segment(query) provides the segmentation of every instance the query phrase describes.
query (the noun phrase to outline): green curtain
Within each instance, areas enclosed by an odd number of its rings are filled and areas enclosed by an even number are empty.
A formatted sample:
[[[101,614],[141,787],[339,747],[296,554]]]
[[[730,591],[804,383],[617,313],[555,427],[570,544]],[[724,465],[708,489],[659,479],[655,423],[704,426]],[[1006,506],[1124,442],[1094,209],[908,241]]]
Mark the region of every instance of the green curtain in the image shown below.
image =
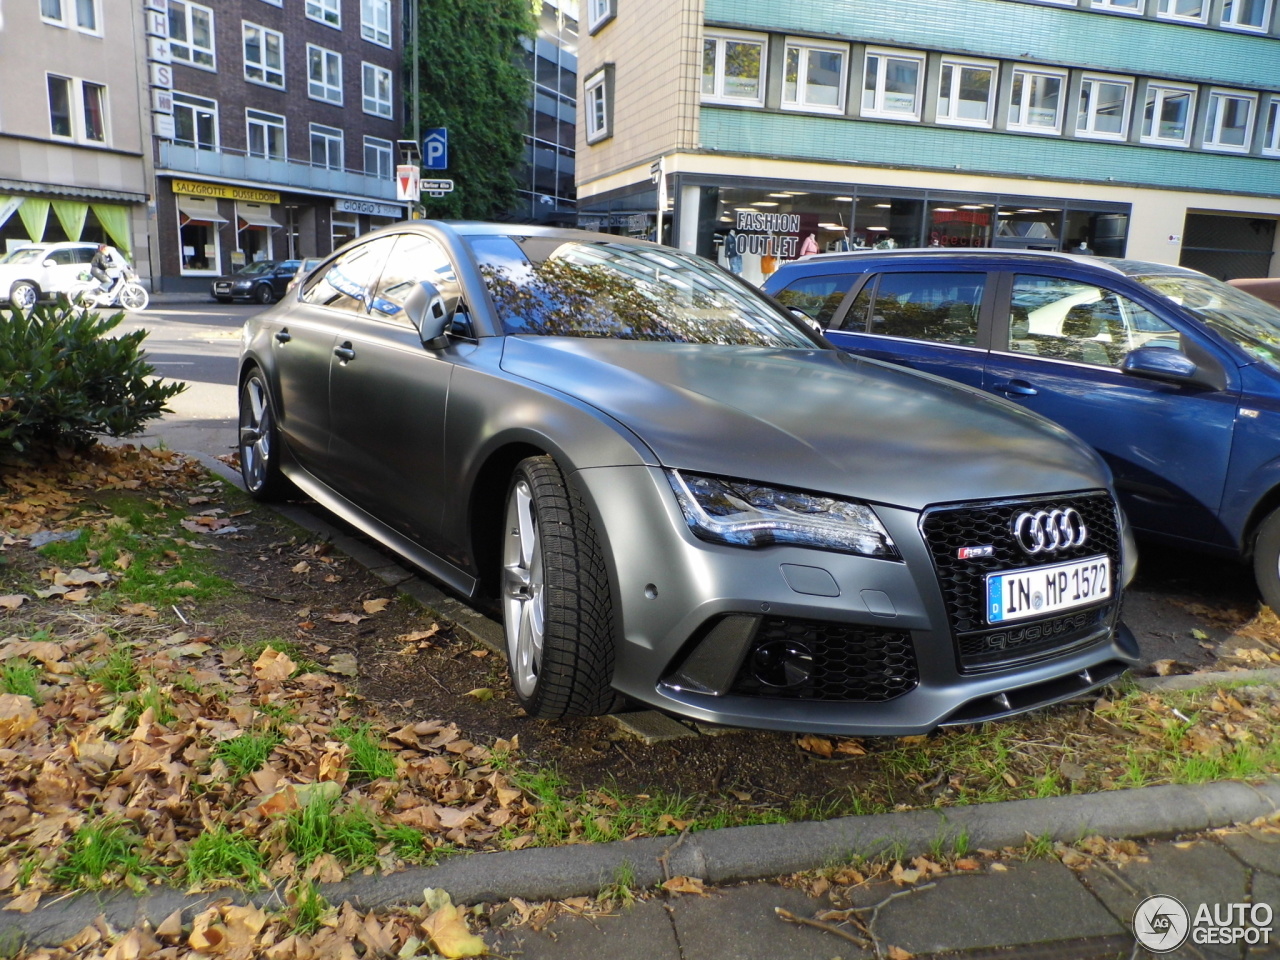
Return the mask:
[[[114,245],[124,253],[128,258],[132,259],[129,225],[129,209],[123,205],[99,203],[93,203],[92,208],[107,235],[114,241]]]
[[[29,237],[32,241],[39,242],[43,240],[50,204],[48,200],[32,198],[26,198],[18,210],[19,215],[27,231]]]
[[[53,209],[69,240],[74,241],[80,240],[89,207],[88,203],[82,201],[60,200],[55,199],[51,201]]]
[[[0,195],[0,227],[2,227],[23,202],[23,198],[19,197]]]

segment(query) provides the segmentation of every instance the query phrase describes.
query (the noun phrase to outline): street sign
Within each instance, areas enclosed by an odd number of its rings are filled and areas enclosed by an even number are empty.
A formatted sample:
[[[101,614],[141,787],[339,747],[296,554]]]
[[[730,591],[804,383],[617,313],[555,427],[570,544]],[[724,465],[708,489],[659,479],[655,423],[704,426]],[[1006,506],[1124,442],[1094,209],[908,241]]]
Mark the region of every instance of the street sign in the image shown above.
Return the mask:
[[[396,167],[397,200],[404,202],[416,202],[420,195],[420,169],[414,164],[401,164]]]
[[[433,196],[441,196],[454,190],[454,181],[450,179],[437,179],[433,180],[420,180],[420,190]]]
[[[427,170],[446,170],[448,166],[448,133],[447,128],[430,128],[422,143],[423,167]]]

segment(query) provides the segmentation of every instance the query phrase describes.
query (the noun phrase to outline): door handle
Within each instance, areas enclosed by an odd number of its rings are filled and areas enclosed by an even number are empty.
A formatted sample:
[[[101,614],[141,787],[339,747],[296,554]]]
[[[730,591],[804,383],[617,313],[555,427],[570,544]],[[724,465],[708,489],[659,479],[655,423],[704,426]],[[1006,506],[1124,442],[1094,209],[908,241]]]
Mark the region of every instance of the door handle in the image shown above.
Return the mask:
[[[337,357],[344,363],[353,360],[356,354],[349,341],[341,346],[334,348],[333,353]]]
[[[1012,379],[1006,382],[993,385],[993,389],[1004,393],[1011,396],[1034,396],[1038,394],[1038,390],[1027,381],[1020,379]]]
[[[289,333],[287,329],[283,329],[274,334],[275,340],[281,343],[288,343],[292,338],[291,334]]]

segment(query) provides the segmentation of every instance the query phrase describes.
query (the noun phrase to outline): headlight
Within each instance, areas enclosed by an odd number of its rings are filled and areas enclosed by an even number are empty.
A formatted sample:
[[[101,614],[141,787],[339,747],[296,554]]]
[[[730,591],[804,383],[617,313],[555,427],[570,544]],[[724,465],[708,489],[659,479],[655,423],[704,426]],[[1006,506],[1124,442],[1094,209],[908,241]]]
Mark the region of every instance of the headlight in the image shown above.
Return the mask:
[[[896,559],[900,556],[889,535],[869,505],[797,491],[668,470],[667,474],[687,522],[698,537],[710,541],[752,547],[783,543],[875,557]]]

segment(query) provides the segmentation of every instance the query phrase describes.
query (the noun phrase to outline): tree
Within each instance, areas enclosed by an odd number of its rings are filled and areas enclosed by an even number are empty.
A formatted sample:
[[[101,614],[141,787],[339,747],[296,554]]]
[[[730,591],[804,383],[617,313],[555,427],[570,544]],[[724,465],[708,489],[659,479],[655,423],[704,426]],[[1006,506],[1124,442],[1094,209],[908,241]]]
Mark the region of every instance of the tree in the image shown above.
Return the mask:
[[[523,39],[535,36],[536,26],[528,0],[414,0],[419,4],[420,120],[422,130],[444,126],[449,132],[449,169],[442,174],[454,180],[455,191],[443,197],[422,196],[429,217],[444,218],[494,219],[514,205],[518,186],[513,173],[523,154],[523,129],[527,122],[530,77],[523,66]]]

